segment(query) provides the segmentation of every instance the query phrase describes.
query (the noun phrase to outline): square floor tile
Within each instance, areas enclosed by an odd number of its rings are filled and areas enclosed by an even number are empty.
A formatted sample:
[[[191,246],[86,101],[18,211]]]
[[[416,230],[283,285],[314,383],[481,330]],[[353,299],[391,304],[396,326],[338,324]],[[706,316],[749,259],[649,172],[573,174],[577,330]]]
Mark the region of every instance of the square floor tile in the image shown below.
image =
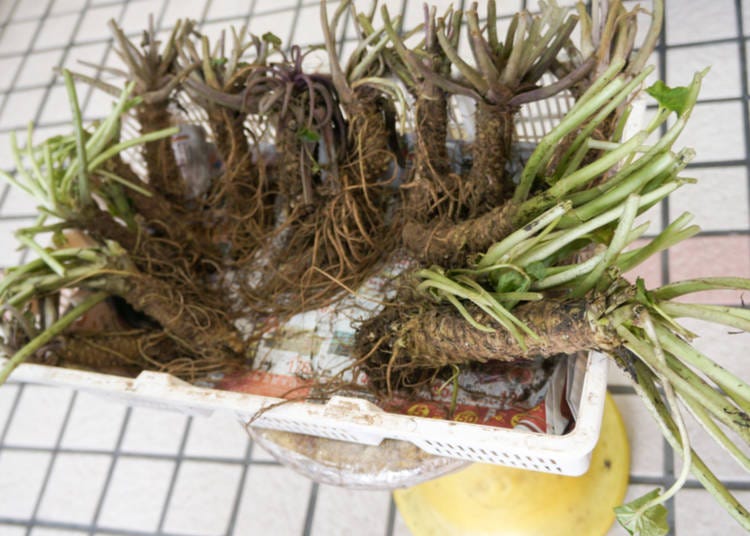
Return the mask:
[[[223,18],[233,18],[238,22],[231,21],[226,24],[240,24],[240,20],[249,15],[253,2],[246,0],[223,0],[220,2],[212,2],[208,10],[207,16],[207,20],[213,20]]]
[[[699,168],[687,170],[686,175],[698,179],[697,184],[688,184],[678,189],[669,198],[670,217],[672,221],[686,211],[694,215],[693,224],[699,225],[704,230],[717,231],[746,230],[750,221],[747,169],[743,167],[728,167],[726,168]]]
[[[86,4],[86,0],[55,0],[55,1],[51,9],[51,14],[59,13],[63,13],[73,11],[77,11],[83,8]]]
[[[692,534],[699,535],[720,534],[724,536],[739,536],[748,534],[715,500],[708,492],[701,490],[691,490],[681,490],[676,497],[676,534]],[[732,493],[744,505],[750,504],[750,492],[746,491]]]
[[[640,398],[634,394],[632,395],[614,395],[614,399],[624,421],[631,450],[631,463],[630,474],[641,476],[658,476],[662,474],[663,466],[662,434],[658,425],[651,417]]]
[[[54,4],[54,0],[21,0],[13,15],[13,19],[18,19],[39,18],[44,14],[49,4]]]
[[[311,481],[288,468],[251,465],[248,470],[235,528],[236,534],[302,534],[311,486]]]
[[[704,45],[667,49],[667,72],[666,83],[672,86],[687,86],[692,79],[695,73],[710,67],[710,71],[704,79],[699,97],[701,99],[708,99],[730,97],[737,97],[741,96],[739,46],[735,43],[724,43],[713,45]]]
[[[123,425],[124,416],[127,410],[126,406],[121,402],[90,394],[79,392],[74,405],[62,442],[63,448],[80,449],[94,449],[109,450],[114,448]]]
[[[26,528],[21,526],[12,525],[6,524],[0,524],[0,534],[7,536],[26,536]]]
[[[693,148],[696,152],[695,162],[719,161],[741,159],[745,157],[742,108],[740,102],[725,102],[723,103],[711,103],[697,104],[685,129],[675,145],[675,150],[685,147]],[[690,176],[691,170],[687,169],[682,175]]]
[[[12,57],[4,58],[0,59],[0,91],[4,91],[9,90],[17,71],[23,59],[19,56]]]
[[[318,24],[310,24],[308,21],[319,19],[320,7],[315,5],[301,8],[294,32],[293,40],[295,44],[304,45],[323,44],[323,35],[321,26]],[[353,24],[347,28],[346,35],[351,38],[355,36]]]
[[[667,0],[666,5],[666,22],[665,27],[667,44],[698,42],[715,39],[731,38],[737,36],[737,29],[734,4],[733,0],[717,0],[710,2],[705,2],[701,0]]]
[[[11,187],[9,191],[8,196],[0,209],[0,213],[4,216],[17,215],[36,217],[38,202],[32,196],[16,187]]]
[[[35,89],[33,90],[25,90],[21,92],[14,92],[7,95],[3,111],[0,115],[0,125],[4,128],[25,129],[29,121],[33,119],[34,115],[41,105],[46,89]]]
[[[0,247],[4,254],[0,260],[0,266],[8,267],[17,265],[22,257],[22,253],[18,248],[18,243],[13,235],[14,231],[25,224],[32,224],[34,220],[30,219],[27,221],[0,221]]]
[[[98,526],[121,530],[156,531],[158,525],[176,462],[163,460],[153,460],[141,458],[121,457],[117,460],[98,522]]]
[[[69,389],[32,385],[27,385],[22,394],[6,437],[6,444],[16,446],[53,447],[58,437],[73,394]]]
[[[169,2],[165,11],[159,28],[171,30],[178,19],[191,18],[189,19],[200,20],[204,11],[206,0],[189,0],[178,2]],[[162,9],[163,3],[158,1],[148,3],[147,11],[154,13],[155,20],[157,19]],[[146,5],[141,8],[146,10]]]
[[[217,412],[208,418],[194,418],[184,453],[189,456],[199,456],[244,459],[249,440],[243,426],[235,419]]]
[[[226,531],[232,510],[234,499],[237,493],[242,469],[240,465],[193,462],[185,461],[180,467],[163,530],[169,532],[194,535],[220,534]]]
[[[34,20],[24,22],[10,23],[5,29],[0,40],[0,49],[4,54],[8,54],[16,52],[21,53],[26,52],[31,45],[34,36],[39,25],[39,21]]]
[[[62,50],[54,50],[45,52],[35,53],[30,55],[25,63],[17,81],[17,87],[20,88],[49,83],[55,77],[54,68],[58,67],[62,56]]]
[[[684,318],[678,322],[698,336],[690,343],[696,349],[720,365],[746,381],[750,380],[750,363],[747,358],[748,348],[750,348],[750,333],[745,332],[739,333],[733,328],[694,319]]]
[[[321,485],[318,494],[312,532],[314,536],[344,535],[356,533],[360,536],[371,535],[381,536],[385,530],[390,494],[384,491],[371,491],[351,490],[333,486]]]
[[[47,469],[51,459],[51,454],[40,452],[28,452],[12,450],[0,450],[0,495],[3,499],[0,503],[0,517],[22,519],[28,519],[32,514],[40,492]]]
[[[122,447],[122,451],[131,452],[167,454],[176,454],[183,437],[188,417],[175,412],[161,411],[148,408],[133,408]]]
[[[87,10],[79,30],[76,41],[100,39],[107,39],[111,37],[111,33],[108,22],[112,19],[116,19],[122,11],[122,7],[118,5],[113,6],[107,6],[91,8]]]
[[[37,48],[58,47],[61,49],[69,43],[74,37],[73,32],[80,17],[79,13],[73,13],[62,15],[46,19],[35,45]]]
[[[110,456],[105,455],[60,453],[55,460],[49,482],[43,496],[39,512],[39,518],[48,521],[87,524],[91,523],[104,486],[106,476],[111,463]]]
[[[698,236],[682,242],[672,247],[669,252],[670,280],[675,281],[705,277],[719,276],[750,277],[750,237],[741,235],[732,235],[728,236]],[[743,292],[727,290],[719,290],[698,293],[683,297],[677,300],[704,303],[741,304]]]

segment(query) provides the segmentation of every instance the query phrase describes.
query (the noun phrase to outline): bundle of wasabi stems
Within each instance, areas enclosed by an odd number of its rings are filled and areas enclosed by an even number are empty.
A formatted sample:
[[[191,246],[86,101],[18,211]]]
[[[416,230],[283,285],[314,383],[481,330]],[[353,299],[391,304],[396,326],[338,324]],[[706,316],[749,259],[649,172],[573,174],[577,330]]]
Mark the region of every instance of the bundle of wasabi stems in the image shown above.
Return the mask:
[[[659,38],[664,1],[655,0],[643,42],[636,42],[638,8],[629,10],[615,0],[562,9],[554,1],[540,2],[541,12],[498,17],[495,2],[442,12],[426,5],[423,22],[411,29],[384,7],[361,12],[346,0],[330,8],[321,2],[324,44],[306,51],[275,36],[234,29],[212,42],[186,19],[160,42],[152,25],[135,43],[112,23],[120,67],[89,65],[94,72],[62,72],[72,111],[71,133],[35,143],[31,126],[23,143],[11,137],[16,170],[3,178],[38,201],[38,221],[15,234],[20,244],[34,252],[34,260],[8,270],[0,282],[4,363],[0,382],[24,361],[130,375],[157,369],[194,382],[215,372],[252,368],[252,345],[270,328],[298,313],[336,304],[398,255],[410,258],[410,268],[399,275],[386,302],[357,328],[352,367],[368,376],[367,389],[383,400],[491,361],[531,361],[591,350],[604,351],[626,375],[683,463],[673,485],[617,508],[617,519],[631,534],[664,534],[668,531],[665,503],[693,475],[742,526],[750,530],[750,515],[694,452],[683,416],[688,412],[745,471],[750,470],[750,385],[700,353],[691,343],[695,336],[676,319],[691,318],[721,324],[729,330],[750,331],[750,313],[743,307],[695,304],[691,294],[714,289],[748,290],[750,280],[728,277],[679,281],[653,289],[625,275],[647,259],[700,232],[686,212],[653,236],[638,216],[693,180],[682,175],[694,151],[675,146],[694,109],[705,71],[679,87],[643,83],[654,69],[646,64]],[[527,106],[564,97],[571,105],[517,168],[517,122]],[[111,93],[115,102],[108,116],[85,127],[79,107],[76,83]],[[632,136],[625,129],[636,96],[643,90],[659,105],[655,115]],[[344,62],[336,36],[347,22],[355,24],[357,41]],[[454,112],[458,101],[476,106],[471,130],[459,123]],[[309,65],[315,55],[326,57],[328,70]],[[352,387],[340,382],[327,385],[329,394]]]

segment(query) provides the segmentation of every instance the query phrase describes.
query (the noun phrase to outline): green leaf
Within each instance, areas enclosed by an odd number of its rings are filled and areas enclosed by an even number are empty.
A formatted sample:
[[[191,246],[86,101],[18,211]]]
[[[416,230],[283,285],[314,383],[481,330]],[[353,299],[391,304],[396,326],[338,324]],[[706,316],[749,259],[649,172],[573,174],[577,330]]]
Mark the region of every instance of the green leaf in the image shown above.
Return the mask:
[[[669,530],[667,518],[667,509],[661,504],[654,505],[639,515],[637,515],[639,509],[647,503],[659,497],[660,493],[660,489],[656,489],[628,503],[614,508],[618,522],[632,535],[645,536],[662,536],[667,534]]]
[[[308,127],[303,127],[297,131],[297,138],[305,142],[318,142],[320,139],[320,135],[316,132],[307,128]]]
[[[277,36],[271,32],[267,32],[262,35],[262,39],[263,41],[268,43],[277,47],[280,47],[282,43],[281,39]]]
[[[668,110],[676,112],[678,116],[682,115],[688,105],[689,93],[689,87],[680,86],[672,88],[666,85],[663,81],[659,80],[647,89],[647,93],[657,100],[660,105]]]
[[[514,270],[508,270],[496,275],[497,279],[495,285],[495,290],[499,293],[520,291],[521,290],[525,290],[526,279],[518,272]]]
[[[215,68],[224,66],[228,61],[228,58],[224,57],[220,57],[222,58],[212,58],[211,61],[211,66]]]
[[[525,267],[525,272],[535,280],[540,280],[544,278],[546,274],[546,268],[545,264],[541,261],[537,261],[530,264]]]

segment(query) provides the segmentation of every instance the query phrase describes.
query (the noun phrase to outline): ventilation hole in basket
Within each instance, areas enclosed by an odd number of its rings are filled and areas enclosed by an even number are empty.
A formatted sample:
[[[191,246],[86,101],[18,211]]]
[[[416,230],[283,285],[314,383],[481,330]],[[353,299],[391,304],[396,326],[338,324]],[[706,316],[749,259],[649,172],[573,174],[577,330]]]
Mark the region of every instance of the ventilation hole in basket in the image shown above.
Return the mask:
[[[555,466],[555,468],[558,472],[562,473],[562,471],[560,467]]]
[[[549,472],[551,471],[550,467],[546,465],[544,465],[544,469]]]
[[[545,463],[545,460],[542,458],[537,458],[539,462],[544,463]]]
[[[529,461],[533,461],[532,457],[528,456],[526,456],[526,459]]]
[[[434,443],[430,440],[425,440],[425,443],[428,445],[432,446],[433,444]]]
[[[518,455],[516,454],[512,455],[518,460],[520,461],[521,459],[522,458]]]

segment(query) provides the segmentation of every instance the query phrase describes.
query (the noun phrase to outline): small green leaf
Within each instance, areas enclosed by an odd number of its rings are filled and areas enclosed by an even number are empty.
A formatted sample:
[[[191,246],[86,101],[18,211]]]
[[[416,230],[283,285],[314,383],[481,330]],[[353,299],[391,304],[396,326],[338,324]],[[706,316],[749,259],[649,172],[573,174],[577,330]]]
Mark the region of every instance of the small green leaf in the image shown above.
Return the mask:
[[[262,39],[263,41],[268,43],[277,47],[280,47],[282,43],[281,39],[277,36],[271,32],[267,32],[262,35]]]
[[[659,497],[660,493],[660,489],[656,489],[628,503],[614,508],[618,522],[632,535],[645,536],[662,536],[667,534],[669,530],[667,518],[667,510],[661,503],[651,507],[639,515],[637,515],[640,508],[647,503]]]
[[[660,79],[647,89],[647,93],[653,97],[662,107],[675,112],[680,116],[683,114],[688,103],[689,92],[689,88],[682,86],[671,88],[662,81]]]
[[[311,143],[320,141],[320,135],[316,132],[307,128],[308,127],[303,127],[297,131],[297,138],[305,142],[309,142]]]
[[[546,268],[545,264],[541,261],[536,262],[532,263],[525,267],[525,272],[535,280],[540,280],[544,278],[546,274]]]
[[[523,288],[526,280],[521,274],[514,270],[508,270],[497,275],[497,279],[495,285],[495,289],[497,293],[512,292],[516,292]]]
[[[225,57],[221,57],[223,58],[213,58],[211,59],[211,63],[212,67],[216,68],[217,67],[221,67],[225,65],[228,61],[229,60]]]

